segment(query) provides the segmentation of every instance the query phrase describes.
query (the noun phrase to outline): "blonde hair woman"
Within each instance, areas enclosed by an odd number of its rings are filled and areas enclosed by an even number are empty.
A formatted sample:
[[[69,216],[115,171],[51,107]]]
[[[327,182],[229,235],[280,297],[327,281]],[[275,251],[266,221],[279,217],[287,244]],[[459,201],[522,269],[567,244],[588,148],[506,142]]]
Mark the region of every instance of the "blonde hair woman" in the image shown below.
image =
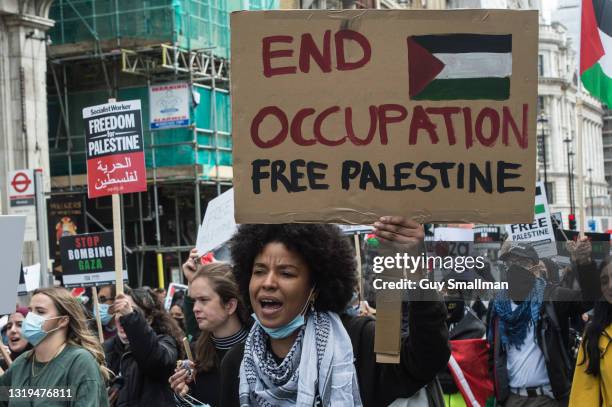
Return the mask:
[[[34,291],[29,307],[30,311],[23,322],[22,334],[34,348],[18,357],[0,379],[0,386],[9,387],[9,406],[22,402],[24,395],[32,401],[34,406],[55,400],[64,399],[72,406],[108,406],[105,382],[108,378],[108,371],[104,366],[104,355],[101,345],[88,329],[84,312],[80,304],[64,288],[47,288]],[[23,393],[27,388],[36,389],[52,389],[45,393],[46,400],[33,398],[42,395]]]

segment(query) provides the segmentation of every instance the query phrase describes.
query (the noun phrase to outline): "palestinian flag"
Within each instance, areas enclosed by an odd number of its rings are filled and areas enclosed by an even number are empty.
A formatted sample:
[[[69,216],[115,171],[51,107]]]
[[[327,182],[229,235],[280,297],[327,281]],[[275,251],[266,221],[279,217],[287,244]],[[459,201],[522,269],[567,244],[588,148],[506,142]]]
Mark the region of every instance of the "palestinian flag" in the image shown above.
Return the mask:
[[[595,97],[608,106],[612,106],[612,3],[608,0],[583,0],[582,4],[580,68],[580,74],[584,87]]]
[[[493,381],[489,373],[488,362],[488,344],[485,339],[468,339],[464,340],[450,340],[451,352],[451,356],[448,363],[449,369],[458,388],[463,396],[465,403],[468,407],[483,407],[488,406],[493,394]]]
[[[510,95],[510,79],[512,72],[512,35],[460,34],[446,34],[444,35],[431,35],[411,36],[407,38],[409,78],[409,95],[411,100],[508,100]]]

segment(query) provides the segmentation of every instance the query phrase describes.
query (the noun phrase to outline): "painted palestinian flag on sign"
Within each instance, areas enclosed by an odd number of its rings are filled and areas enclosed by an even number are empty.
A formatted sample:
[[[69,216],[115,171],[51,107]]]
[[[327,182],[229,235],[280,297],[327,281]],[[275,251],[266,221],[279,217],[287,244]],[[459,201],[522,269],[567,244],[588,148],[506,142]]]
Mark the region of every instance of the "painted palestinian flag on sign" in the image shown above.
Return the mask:
[[[610,107],[612,103],[612,0],[583,0],[582,4],[580,72],[583,85],[592,95]]]
[[[512,72],[512,35],[462,34],[444,34],[442,35],[431,35],[411,36],[407,38],[409,78],[409,95],[411,100],[507,100],[510,96],[510,80]]]

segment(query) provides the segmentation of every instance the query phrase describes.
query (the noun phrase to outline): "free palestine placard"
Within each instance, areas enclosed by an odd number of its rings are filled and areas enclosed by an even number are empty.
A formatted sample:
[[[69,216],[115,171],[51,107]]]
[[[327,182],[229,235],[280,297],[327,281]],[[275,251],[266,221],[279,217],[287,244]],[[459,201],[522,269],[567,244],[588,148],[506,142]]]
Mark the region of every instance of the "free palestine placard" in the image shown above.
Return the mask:
[[[531,223],[534,216],[533,206],[536,162],[538,11],[490,10],[346,10],[330,12],[326,10],[277,10],[261,12],[240,11],[232,14],[232,106],[234,153],[235,222],[240,223],[324,222],[328,223],[371,224],[383,215],[402,215],[424,223]]]

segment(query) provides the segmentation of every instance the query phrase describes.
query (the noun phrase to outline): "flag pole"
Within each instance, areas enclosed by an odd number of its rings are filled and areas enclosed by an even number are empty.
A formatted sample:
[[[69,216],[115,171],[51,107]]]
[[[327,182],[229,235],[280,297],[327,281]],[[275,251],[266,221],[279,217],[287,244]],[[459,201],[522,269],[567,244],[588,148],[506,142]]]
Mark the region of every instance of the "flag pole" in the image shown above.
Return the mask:
[[[584,191],[583,161],[582,118],[583,115],[582,110],[583,106],[582,95],[582,78],[579,78],[576,99],[576,136],[577,174],[578,172],[577,183],[577,194],[579,218],[579,236],[580,238],[584,237],[585,229],[585,224]],[[580,9],[579,30],[582,39],[582,1],[581,0]],[[583,49],[581,50],[578,57],[578,72],[580,77],[580,69]]]
[[[581,239],[584,235],[585,231],[585,219],[586,217],[584,203],[584,185],[583,162],[583,150],[582,119],[582,108],[583,106],[581,90],[581,86],[579,84],[576,102],[576,125],[577,127],[576,134],[577,171],[577,195],[579,215],[580,235]]]

